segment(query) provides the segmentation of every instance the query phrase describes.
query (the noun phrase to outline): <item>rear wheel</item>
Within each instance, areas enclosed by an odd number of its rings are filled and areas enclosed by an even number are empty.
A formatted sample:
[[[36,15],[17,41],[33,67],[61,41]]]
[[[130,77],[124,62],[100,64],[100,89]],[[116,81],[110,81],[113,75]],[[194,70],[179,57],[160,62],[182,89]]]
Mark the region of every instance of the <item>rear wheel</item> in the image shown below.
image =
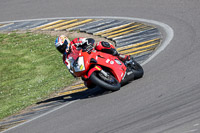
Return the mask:
[[[106,76],[100,72],[98,71],[96,71],[92,73],[90,77],[90,79],[93,83],[102,88],[108,90],[115,91],[119,90],[121,86],[117,79],[112,75],[108,73],[107,72],[107,76]]]
[[[124,79],[122,80],[121,85],[125,85],[130,82],[132,81],[143,77],[144,73],[142,66],[133,59],[132,60],[132,61],[127,64],[126,65],[127,69],[127,73]]]
[[[133,59],[132,70],[134,74],[134,79],[138,79],[143,77],[144,73],[144,71],[141,65],[134,60]]]

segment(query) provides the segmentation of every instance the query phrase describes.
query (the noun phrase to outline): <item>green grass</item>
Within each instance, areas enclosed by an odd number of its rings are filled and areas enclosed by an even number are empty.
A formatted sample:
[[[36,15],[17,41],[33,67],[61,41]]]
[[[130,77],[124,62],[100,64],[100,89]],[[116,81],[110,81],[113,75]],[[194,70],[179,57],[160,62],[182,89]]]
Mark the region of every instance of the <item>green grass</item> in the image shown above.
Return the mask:
[[[69,73],[66,67],[62,61],[62,55],[55,49],[54,42],[56,37],[48,35],[40,34],[34,34],[29,32],[20,34],[15,32],[5,34],[0,34],[0,119],[4,118],[21,110],[34,103],[43,99],[53,92],[66,86],[75,81],[73,77]]]

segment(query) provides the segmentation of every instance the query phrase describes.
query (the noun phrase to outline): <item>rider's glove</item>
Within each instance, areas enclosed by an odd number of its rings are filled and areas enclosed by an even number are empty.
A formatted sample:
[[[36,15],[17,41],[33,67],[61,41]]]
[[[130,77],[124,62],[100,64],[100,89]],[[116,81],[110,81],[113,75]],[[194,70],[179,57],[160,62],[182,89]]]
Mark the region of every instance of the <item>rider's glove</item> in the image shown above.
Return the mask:
[[[69,71],[73,76],[74,77],[76,78],[76,76],[75,76],[73,71],[70,69],[69,70]]]
[[[82,45],[85,44],[89,45],[88,44],[88,39],[86,38],[84,38],[80,41],[82,41]]]

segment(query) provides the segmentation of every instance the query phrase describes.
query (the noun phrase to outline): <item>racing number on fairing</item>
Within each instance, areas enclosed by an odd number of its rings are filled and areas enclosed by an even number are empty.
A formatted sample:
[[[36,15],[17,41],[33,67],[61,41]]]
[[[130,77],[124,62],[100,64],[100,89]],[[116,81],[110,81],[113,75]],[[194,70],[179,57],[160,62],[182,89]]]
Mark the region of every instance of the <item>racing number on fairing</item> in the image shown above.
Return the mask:
[[[109,61],[112,66],[114,63],[114,61],[111,61],[109,58],[108,60],[107,58],[106,63],[109,63]]]
[[[110,59],[108,59],[107,58],[106,63],[109,63],[110,61]]]

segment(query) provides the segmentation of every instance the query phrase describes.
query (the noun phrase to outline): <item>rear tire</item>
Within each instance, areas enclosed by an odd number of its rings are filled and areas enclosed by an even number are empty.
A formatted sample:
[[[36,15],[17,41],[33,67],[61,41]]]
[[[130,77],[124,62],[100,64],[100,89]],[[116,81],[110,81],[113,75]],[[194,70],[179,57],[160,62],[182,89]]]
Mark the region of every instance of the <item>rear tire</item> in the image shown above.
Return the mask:
[[[96,72],[98,71],[94,72],[93,72],[90,77],[90,79],[92,82],[93,83],[102,88],[108,90],[112,91],[116,91],[120,89],[121,85],[115,77],[110,74],[109,75],[109,79],[111,79],[108,83],[108,79],[107,81],[103,78],[100,76],[99,77],[100,72]]]
[[[132,70],[134,74],[134,79],[138,79],[143,77],[144,73],[144,71],[141,65],[134,60],[133,59],[134,64],[132,66]]]

